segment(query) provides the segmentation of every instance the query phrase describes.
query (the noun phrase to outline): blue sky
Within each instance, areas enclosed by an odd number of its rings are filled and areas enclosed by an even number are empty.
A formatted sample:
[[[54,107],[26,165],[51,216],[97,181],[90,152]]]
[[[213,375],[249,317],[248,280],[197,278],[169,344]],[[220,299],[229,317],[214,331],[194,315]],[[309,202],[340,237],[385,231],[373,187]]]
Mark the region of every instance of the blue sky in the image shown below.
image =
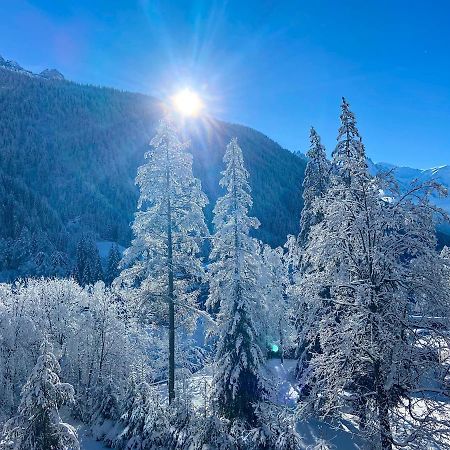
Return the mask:
[[[450,1],[393,0],[260,1],[98,0],[0,0],[0,54],[34,70],[55,66],[68,78],[76,81],[117,87],[163,97],[188,84],[200,91],[207,100],[211,113],[219,118],[251,126],[261,131],[291,150],[307,150],[309,126],[315,125],[330,153],[335,144],[340,99],[343,95],[348,98],[356,115],[369,156],[376,160],[423,168],[450,163]]]

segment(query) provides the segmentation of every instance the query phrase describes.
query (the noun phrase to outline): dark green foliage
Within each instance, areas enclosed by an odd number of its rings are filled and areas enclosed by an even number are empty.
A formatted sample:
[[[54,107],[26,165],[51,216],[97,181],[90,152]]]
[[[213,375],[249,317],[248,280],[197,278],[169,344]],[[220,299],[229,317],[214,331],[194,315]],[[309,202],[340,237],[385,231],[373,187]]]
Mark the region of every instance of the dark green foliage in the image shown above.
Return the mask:
[[[121,254],[117,245],[113,244],[110,249],[108,256],[105,274],[105,282],[109,287],[114,280],[119,274],[120,272],[119,268],[119,264],[121,259]]]
[[[103,275],[99,253],[95,243],[90,236],[83,234],[78,243],[76,253],[76,261],[73,275],[77,282],[82,286],[94,284],[98,281],[103,279]]]
[[[136,208],[137,192],[134,184],[137,168],[143,161],[143,156],[161,113],[160,103],[152,97],[63,81],[39,79],[0,68],[0,248],[10,247],[6,240],[16,241],[25,226],[32,233],[45,231],[53,247],[49,255],[54,251],[63,251],[74,262],[77,241],[81,233],[91,231],[98,239],[114,241],[127,247],[131,238],[130,223]],[[226,144],[234,136],[238,137],[250,175],[254,201],[252,213],[260,219],[262,226],[254,235],[273,245],[282,245],[288,233],[297,234],[301,204],[301,183],[306,162],[256,131],[246,127],[214,121],[186,127],[186,137],[191,139],[194,158],[194,174],[200,178],[211,203],[206,210],[208,220],[219,192],[218,184]],[[0,270],[18,269],[19,263],[0,255]]]

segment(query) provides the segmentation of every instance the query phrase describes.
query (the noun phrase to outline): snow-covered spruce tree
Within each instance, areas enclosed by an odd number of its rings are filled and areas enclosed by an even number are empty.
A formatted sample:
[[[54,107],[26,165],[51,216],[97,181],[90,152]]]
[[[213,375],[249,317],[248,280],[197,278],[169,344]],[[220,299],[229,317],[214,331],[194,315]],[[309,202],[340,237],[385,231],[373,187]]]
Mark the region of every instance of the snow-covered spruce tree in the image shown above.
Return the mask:
[[[181,310],[183,317],[192,316],[192,307],[196,297],[195,293],[188,291],[189,284],[193,278],[202,276],[203,271],[199,256],[199,237],[208,233],[204,220],[203,208],[207,203],[207,199],[201,188],[200,181],[193,176],[192,167],[192,155],[186,151],[188,145],[181,141],[174,123],[167,118],[160,122],[156,134],[150,144],[152,149],[145,154],[147,162],[139,168],[136,181],[140,189],[138,208],[132,228],[135,236],[130,247],[126,251],[122,262],[123,266],[130,266],[122,272],[122,279],[132,284],[140,284],[141,292],[154,308],[156,303],[167,305],[168,315],[162,320],[168,324],[169,331],[168,366],[168,389],[170,403],[175,397],[175,324],[177,312]]]
[[[154,391],[147,382],[142,382],[137,386],[133,386],[134,398],[126,404],[127,409],[122,412],[121,423],[123,430],[119,434],[113,443],[113,447],[121,449],[143,449],[144,430],[146,419],[151,413],[153,406],[152,401],[154,397]]]
[[[351,180],[354,176],[360,175],[366,171],[366,159],[365,150],[358,129],[357,129],[355,116],[350,109],[350,104],[342,97],[341,112],[340,117],[341,123],[338,133],[337,144],[332,154],[333,160],[333,166],[334,172],[338,174],[341,180],[347,187],[350,186]]]
[[[244,444],[241,447],[251,450],[294,450],[306,447],[300,436],[296,431],[296,425],[297,419],[293,411],[286,407],[268,403],[260,403],[257,408],[256,413],[258,417],[258,426],[243,433]]]
[[[109,429],[109,425],[119,419],[119,411],[117,389],[113,384],[112,378],[102,383],[102,379],[98,379],[98,387],[94,391],[93,396],[95,402],[92,409],[92,414],[90,418],[91,429],[95,438],[98,440],[104,440],[108,433]]]
[[[0,444],[0,448],[18,450],[78,450],[79,445],[75,429],[62,421],[59,415],[59,408],[63,405],[74,401],[74,391],[72,385],[65,383],[61,383],[58,376],[60,368],[49,343],[43,342],[41,350],[41,354],[28,380],[22,390],[22,398],[18,410],[18,416],[11,419],[5,424]]]
[[[433,323],[436,317],[449,317],[449,289],[445,282],[441,261],[435,250],[434,226],[428,197],[435,185],[413,185],[408,193],[400,193],[393,180],[369,177],[364,152],[352,113],[344,100],[338,148],[335,153],[336,173],[327,192],[318,203],[324,219],[312,228],[304,256],[309,270],[304,275],[298,291],[307,303],[305,339],[319,339],[321,351],[312,355],[310,379],[311,391],[308,401],[301,404],[300,412],[307,411],[311,404],[324,417],[339,419],[343,408],[351,408],[359,418],[361,432],[383,450],[390,450],[397,445],[420,449],[432,445],[448,448],[442,437],[448,430],[448,421],[442,421],[443,404],[434,400],[431,395],[445,395],[442,364],[447,364],[448,353],[442,350],[437,358],[437,348],[449,348],[448,319],[438,328]],[[421,328],[428,330],[426,339],[420,333]]]
[[[307,270],[302,254],[308,240],[311,227],[322,221],[323,215],[316,203],[326,194],[330,181],[331,165],[326,156],[326,151],[316,130],[312,126],[310,134],[310,148],[307,153],[308,158],[303,185],[303,207],[300,222],[300,232],[298,238],[289,237],[286,246],[287,252],[285,258],[290,284],[287,288],[287,295],[290,300],[289,303],[293,309],[295,320],[297,347],[296,355],[298,361],[296,371],[296,375],[302,385],[302,390],[307,390],[308,386],[303,383],[303,378],[308,369],[312,351],[317,351],[317,339],[305,340],[303,335],[305,307],[305,302],[296,303],[295,299],[298,295],[297,290],[298,284],[301,283],[302,271]]]
[[[325,148],[321,141],[320,137],[314,128],[311,126],[310,137],[310,148],[307,153],[308,160],[305,171],[305,177],[303,183],[303,207],[301,215],[299,241],[300,245],[304,246],[307,240],[310,228],[321,220],[321,214],[314,206],[314,202],[319,198],[325,194],[329,184],[331,165],[327,158]]]
[[[252,205],[247,171],[244,166],[242,151],[238,144],[237,139],[233,138],[227,147],[224,157],[226,168],[222,173],[220,185],[226,189],[226,193],[218,199],[214,209],[214,220],[215,233],[212,239],[211,262],[209,269],[210,294],[207,303],[212,310],[220,305],[218,339],[215,360],[215,371],[213,383],[213,395],[220,413],[229,419],[241,418],[253,424],[256,419],[253,405],[263,399],[266,390],[263,373],[264,356],[261,347],[263,338],[260,334],[259,320],[261,316],[263,294],[261,290],[259,245],[257,241],[249,235],[250,230],[259,227],[259,220],[248,216],[249,209]]]
[[[113,244],[111,247],[108,255],[106,271],[105,272],[105,282],[107,286],[110,286],[114,280],[118,277],[120,273],[119,266],[121,258],[121,255],[117,244]]]

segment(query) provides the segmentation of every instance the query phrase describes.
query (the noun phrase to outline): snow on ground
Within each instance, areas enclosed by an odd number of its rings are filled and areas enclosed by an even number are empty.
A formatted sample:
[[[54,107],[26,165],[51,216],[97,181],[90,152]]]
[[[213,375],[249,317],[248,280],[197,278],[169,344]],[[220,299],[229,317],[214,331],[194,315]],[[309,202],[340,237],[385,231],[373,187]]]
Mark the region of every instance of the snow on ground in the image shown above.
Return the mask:
[[[104,450],[108,448],[91,436],[89,431],[84,424],[76,426],[81,450]]]
[[[363,449],[363,443],[355,437],[356,429],[354,425],[349,421],[345,424],[345,428],[341,429],[336,429],[324,422],[317,420],[310,420],[306,422],[298,422],[297,429],[303,440],[304,448],[309,449],[315,448],[321,442],[327,443],[329,449],[346,450]],[[299,396],[299,392],[295,382],[294,373],[296,362],[295,360],[286,360],[282,365],[279,359],[272,359],[267,362],[267,368],[277,387],[276,392],[276,402],[289,407],[294,407]],[[210,388],[212,376],[211,368],[206,368],[193,375],[187,383],[187,389],[192,393],[193,397],[194,406],[199,407],[203,406],[205,394]],[[161,389],[165,389],[165,385],[160,385]]]
[[[304,449],[314,449],[321,442],[327,445],[322,447],[337,450],[356,450],[366,448],[361,440],[356,437],[357,430],[350,417],[339,430],[320,420],[310,420],[297,423],[297,429],[303,441]],[[267,364],[268,370],[277,386],[276,393],[276,402],[294,408],[299,395],[294,376],[296,360],[286,360],[282,365],[279,359],[270,359]],[[206,367],[179,384],[179,389],[183,387],[192,394],[195,407],[202,407],[211,387],[212,372],[210,367]],[[96,440],[84,424],[70,422],[77,429],[82,450],[104,450],[107,448]],[[162,396],[166,395],[166,384],[159,384]],[[417,415],[420,415],[420,401],[415,406]],[[182,378],[180,373],[178,379]],[[449,408],[449,405],[443,405]]]
[[[317,420],[310,420],[297,423],[297,430],[302,438],[305,449],[314,448],[321,442],[329,446],[322,447],[339,450],[344,450],[360,449],[364,448],[362,442],[355,437],[356,428],[351,422],[345,423],[345,429],[336,429],[324,422]],[[277,385],[277,402],[290,407],[294,407],[299,397],[299,392],[294,376],[296,360],[285,360],[283,365],[279,359],[272,359],[268,361],[267,366]]]
[[[62,420],[67,423],[71,425],[76,429],[80,446],[80,450],[104,450],[107,448],[102,443],[98,441],[93,437],[90,429],[88,425],[82,423],[71,418],[67,408],[63,407],[60,412]]]

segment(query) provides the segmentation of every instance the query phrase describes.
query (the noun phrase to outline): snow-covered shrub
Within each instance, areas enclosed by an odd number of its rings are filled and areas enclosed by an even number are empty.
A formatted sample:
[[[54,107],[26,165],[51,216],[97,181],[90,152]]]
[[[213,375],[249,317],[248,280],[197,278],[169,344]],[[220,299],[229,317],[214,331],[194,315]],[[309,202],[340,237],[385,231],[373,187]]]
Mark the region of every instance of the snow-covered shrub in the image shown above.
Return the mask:
[[[153,450],[168,449],[171,439],[171,428],[169,419],[169,415],[166,404],[159,394],[153,390],[151,405],[152,403],[152,408],[149,414],[145,417],[145,421],[143,433],[143,442],[145,450]]]
[[[74,401],[74,388],[69,384],[60,382],[59,376],[60,368],[49,343],[45,341],[42,345],[41,354],[28,380],[22,390],[22,398],[18,410],[18,415],[10,420],[5,424],[0,444],[1,448],[5,450],[78,450],[79,445],[75,429],[61,420],[59,413],[59,408]]]
[[[212,414],[205,417],[198,417],[192,440],[191,450],[233,450],[237,449],[235,441],[228,431],[229,425],[229,421],[216,415]]]
[[[132,315],[128,313],[126,304],[121,301],[120,294],[105,287],[102,283],[82,289],[74,280],[48,279],[31,279],[18,282],[13,285],[1,285],[0,290],[0,323],[2,331],[0,338],[0,410],[9,416],[18,406],[21,389],[30,373],[39,354],[39,344],[46,337],[53,346],[55,355],[61,367],[61,378],[75,386],[77,405],[74,411],[79,418],[88,422],[98,405],[102,390],[107,388],[108,380],[114,380],[115,395],[121,396],[125,390],[126,381],[130,371],[136,366],[148,368],[147,353],[149,336]]]

